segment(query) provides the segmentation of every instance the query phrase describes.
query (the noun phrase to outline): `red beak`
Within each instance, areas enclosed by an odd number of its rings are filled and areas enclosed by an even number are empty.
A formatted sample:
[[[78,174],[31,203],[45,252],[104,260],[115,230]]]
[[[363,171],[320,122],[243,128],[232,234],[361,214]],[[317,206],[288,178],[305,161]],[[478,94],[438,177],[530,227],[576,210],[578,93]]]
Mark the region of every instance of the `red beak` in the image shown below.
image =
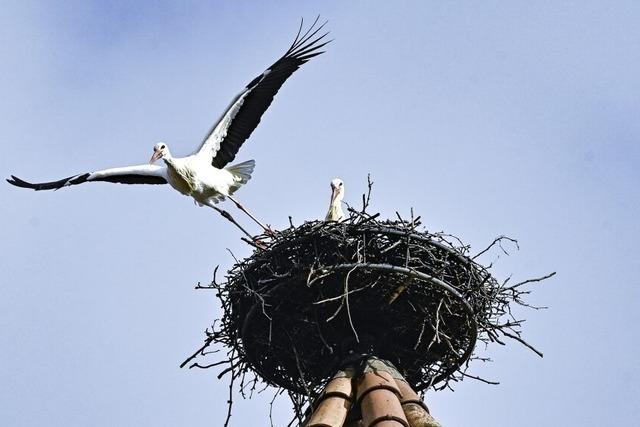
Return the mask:
[[[332,189],[331,200],[331,204],[333,204],[338,195],[338,189],[334,186],[332,184],[331,189]]]
[[[159,150],[154,150],[154,153],[151,158],[149,162],[151,164],[160,159],[163,157],[162,152]]]

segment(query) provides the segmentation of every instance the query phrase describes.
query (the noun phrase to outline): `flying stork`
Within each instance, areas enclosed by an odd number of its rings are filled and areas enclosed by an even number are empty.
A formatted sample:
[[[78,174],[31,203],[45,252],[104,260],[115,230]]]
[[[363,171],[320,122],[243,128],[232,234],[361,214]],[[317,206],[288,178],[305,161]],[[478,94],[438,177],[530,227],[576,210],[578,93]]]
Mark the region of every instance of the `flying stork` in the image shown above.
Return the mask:
[[[292,44],[283,56],[248,84],[233,100],[209,132],[195,152],[185,157],[173,157],[167,144],[162,142],[155,144],[150,162],[146,164],[106,169],[79,174],[53,182],[31,183],[12,175],[8,182],[18,187],[40,190],[54,190],[87,182],[102,181],[125,184],[168,184],[182,194],[192,197],[199,206],[210,206],[252,238],[250,234],[234,220],[229,213],[214,205],[227,197],[265,230],[270,231],[241,205],[232,195],[251,178],[256,163],[252,160],[227,166],[235,157],[240,147],[249,137],[259,123],[263,114],[268,108],[277,92],[289,76],[310,59],[323,53],[320,49],[331,41],[324,40],[329,32],[320,33],[326,22],[319,25],[317,19],[302,35],[302,23]],[[164,165],[152,164],[161,159]]]
[[[329,209],[325,218],[325,221],[341,221],[345,219],[345,215],[342,209],[341,203],[343,199],[344,195],[344,184],[342,180],[338,178],[335,178],[331,181],[330,186],[332,191],[331,196],[330,202]]]

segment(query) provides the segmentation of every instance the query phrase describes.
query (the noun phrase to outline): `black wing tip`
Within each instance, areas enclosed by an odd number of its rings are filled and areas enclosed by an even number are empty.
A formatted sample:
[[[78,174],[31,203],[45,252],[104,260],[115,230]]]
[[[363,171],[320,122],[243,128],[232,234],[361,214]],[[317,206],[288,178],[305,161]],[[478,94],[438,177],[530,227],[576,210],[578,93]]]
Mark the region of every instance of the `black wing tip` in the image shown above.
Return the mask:
[[[7,178],[6,180],[8,183],[17,187],[24,188],[36,189],[36,186],[21,179],[11,174],[11,178]]]
[[[317,25],[320,19],[320,15],[318,15],[313,22],[305,32],[301,35],[304,22],[304,18],[302,18],[298,32],[292,44],[283,57],[288,58],[300,59],[300,57],[313,52],[325,45],[329,43],[333,40],[319,44],[331,32],[327,31],[316,37],[316,36],[325,26],[330,21],[326,20],[319,25]]]
[[[12,174],[10,179],[6,179],[6,181],[13,185],[18,187],[32,189],[36,191],[47,190],[56,190],[68,185],[73,185],[82,183],[87,181],[90,174],[88,173],[73,176],[57,181],[41,183],[31,183],[23,180],[13,175]]]

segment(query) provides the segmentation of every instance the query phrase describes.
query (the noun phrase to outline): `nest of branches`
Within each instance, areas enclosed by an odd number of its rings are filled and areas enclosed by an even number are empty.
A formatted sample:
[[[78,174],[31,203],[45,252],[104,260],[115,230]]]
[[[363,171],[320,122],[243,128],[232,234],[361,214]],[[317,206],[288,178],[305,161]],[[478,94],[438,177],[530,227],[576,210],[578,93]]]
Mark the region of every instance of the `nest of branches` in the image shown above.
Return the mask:
[[[299,414],[303,402],[314,397],[337,370],[370,355],[391,361],[417,391],[432,387],[443,388],[465,377],[479,378],[465,373],[477,342],[504,344],[504,337],[518,341],[543,356],[521,337],[521,323],[510,312],[514,305],[530,306],[524,302],[525,285],[543,280],[551,275],[514,284],[499,281],[474,259],[506,240],[514,241],[505,237],[498,238],[487,248],[474,256],[470,255],[470,248],[455,237],[441,233],[421,232],[419,218],[380,221],[377,216],[350,209],[351,216],[343,222],[313,221],[263,238],[266,249],[257,250],[248,258],[236,262],[223,283],[214,280],[208,288],[216,290],[223,309],[223,316],[207,334],[204,346],[184,362],[183,366],[207,368],[218,365],[228,365],[219,376],[231,372],[230,395],[235,380],[240,381],[240,391],[254,390],[259,380],[288,391]],[[205,366],[195,359],[208,353],[207,347],[214,343],[225,345],[228,354],[222,360]],[[246,380],[246,374],[254,374],[251,381]]]

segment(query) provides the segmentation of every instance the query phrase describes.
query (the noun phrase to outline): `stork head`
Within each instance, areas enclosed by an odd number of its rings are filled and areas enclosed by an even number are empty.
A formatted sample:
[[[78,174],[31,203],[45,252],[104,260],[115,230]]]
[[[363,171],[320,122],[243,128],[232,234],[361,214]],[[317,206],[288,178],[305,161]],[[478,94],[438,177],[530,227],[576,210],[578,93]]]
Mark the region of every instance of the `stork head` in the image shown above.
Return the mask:
[[[339,204],[342,200],[344,196],[344,184],[342,180],[338,178],[334,178],[331,182],[330,186],[332,190],[331,201],[332,205],[337,203]]]
[[[151,164],[158,160],[163,158],[166,157],[170,157],[170,153],[167,144],[160,142],[155,145],[153,149],[154,152],[149,162]]]

